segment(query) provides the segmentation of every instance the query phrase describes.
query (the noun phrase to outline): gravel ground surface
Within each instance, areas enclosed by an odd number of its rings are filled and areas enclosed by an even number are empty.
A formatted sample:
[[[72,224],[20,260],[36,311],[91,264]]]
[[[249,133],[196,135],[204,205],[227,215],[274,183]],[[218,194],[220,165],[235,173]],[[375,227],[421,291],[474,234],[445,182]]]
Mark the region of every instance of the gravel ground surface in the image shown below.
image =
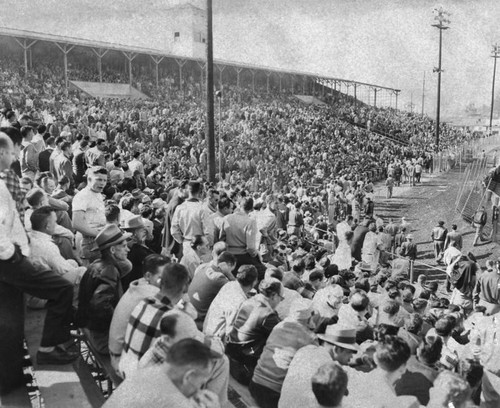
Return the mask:
[[[444,280],[444,269],[437,264],[434,259],[433,245],[430,236],[433,227],[441,220],[445,222],[445,227],[451,229],[451,224],[457,224],[458,230],[463,236],[463,253],[473,252],[483,268],[486,260],[495,258],[500,255],[497,244],[486,242],[473,247],[474,229],[470,224],[463,220],[455,210],[455,203],[459,186],[463,183],[465,167],[463,166],[447,172],[423,174],[420,184],[412,187],[407,184],[394,188],[393,198],[387,200],[385,187],[380,182],[375,189],[375,214],[379,215],[387,222],[390,217],[395,222],[400,223],[403,216],[411,225],[411,233],[415,236],[414,241],[418,246],[418,256],[415,268],[415,277],[421,273],[426,273],[430,279]],[[426,263],[427,267],[418,263]]]

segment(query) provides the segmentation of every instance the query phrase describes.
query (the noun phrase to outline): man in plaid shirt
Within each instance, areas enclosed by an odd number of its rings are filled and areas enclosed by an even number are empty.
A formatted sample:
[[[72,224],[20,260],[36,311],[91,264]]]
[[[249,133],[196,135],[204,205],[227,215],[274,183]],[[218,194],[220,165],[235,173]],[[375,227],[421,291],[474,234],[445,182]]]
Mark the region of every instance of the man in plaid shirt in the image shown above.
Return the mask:
[[[144,355],[151,345],[154,339],[160,336],[160,323],[162,318],[166,313],[174,308],[182,310],[189,314],[196,316],[196,313],[192,305],[182,300],[183,296],[187,291],[189,283],[189,274],[186,268],[182,265],[175,263],[167,265],[162,273],[160,291],[156,296],[144,299],[134,309],[130,317],[125,336],[125,340],[119,367],[121,372],[127,377],[136,370],[140,358]]]

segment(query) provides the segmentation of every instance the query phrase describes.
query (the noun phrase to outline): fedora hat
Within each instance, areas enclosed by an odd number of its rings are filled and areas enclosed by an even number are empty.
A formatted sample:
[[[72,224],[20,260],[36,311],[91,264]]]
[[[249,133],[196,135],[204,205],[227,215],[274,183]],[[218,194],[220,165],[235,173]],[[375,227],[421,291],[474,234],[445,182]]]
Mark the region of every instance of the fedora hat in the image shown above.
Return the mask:
[[[142,218],[140,215],[136,215],[125,219],[123,222],[122,227],[125,230],[134,230],[140,228],[145,228],[145,226]]]
[[[356,342],[356,330],[352,328],[340,327],[337,324],[327,326],[326,330],[324,334],[318,334],[318,338],[329,343],[336,345],[343,348],[349,349],[355,351],[359,351],[360,349]]]
[[[104,250],[112,246],[117,245],[122,242],[130,238],[131,234],[122,232],[115,224],[110,224],[105,226],[105,228],[96,236],[95,242],[97,246],[100,251]]]

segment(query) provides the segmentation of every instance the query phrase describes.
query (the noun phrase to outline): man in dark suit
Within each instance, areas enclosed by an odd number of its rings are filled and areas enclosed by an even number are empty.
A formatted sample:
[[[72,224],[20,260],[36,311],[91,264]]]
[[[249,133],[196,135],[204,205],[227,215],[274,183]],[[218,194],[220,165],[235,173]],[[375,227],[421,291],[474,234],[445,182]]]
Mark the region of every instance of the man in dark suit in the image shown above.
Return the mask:
[[[51,137],[47,138],[46,143],[47,148],[41,152],[40,151],[39,158],[39,168],[40,172],[45,172],[50,171],[50,157],[55,147],[55,139],[53,136],[49,136]]]
[[[353,258],[360,262],[361,260],[361,254],[364,241],[365,237],[369,230],[368,227],[370,220],[366,218],[355,229],[353,235],[351,246],[351,254]]]

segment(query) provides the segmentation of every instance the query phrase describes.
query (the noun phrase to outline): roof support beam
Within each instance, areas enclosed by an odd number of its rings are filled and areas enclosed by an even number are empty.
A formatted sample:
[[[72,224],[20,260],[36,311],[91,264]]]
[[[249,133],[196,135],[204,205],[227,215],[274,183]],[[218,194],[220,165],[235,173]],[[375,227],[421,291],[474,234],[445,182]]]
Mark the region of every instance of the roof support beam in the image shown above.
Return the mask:
[[[91,48],[91,49],[97,57],[97,65],[99,77],[99,81],[102,83],[103,82],[102,77],[102,58],[107,54],[109,50],[106,50],[98,48]]]
[[[26,39],[19,39],[15,37],[14,36],[15,41],[23,48],[24,53],[24,57],[25,75],[29,74],[28,73],[28,51],[37,41],[38,40],[34,40],[30,42]]]

